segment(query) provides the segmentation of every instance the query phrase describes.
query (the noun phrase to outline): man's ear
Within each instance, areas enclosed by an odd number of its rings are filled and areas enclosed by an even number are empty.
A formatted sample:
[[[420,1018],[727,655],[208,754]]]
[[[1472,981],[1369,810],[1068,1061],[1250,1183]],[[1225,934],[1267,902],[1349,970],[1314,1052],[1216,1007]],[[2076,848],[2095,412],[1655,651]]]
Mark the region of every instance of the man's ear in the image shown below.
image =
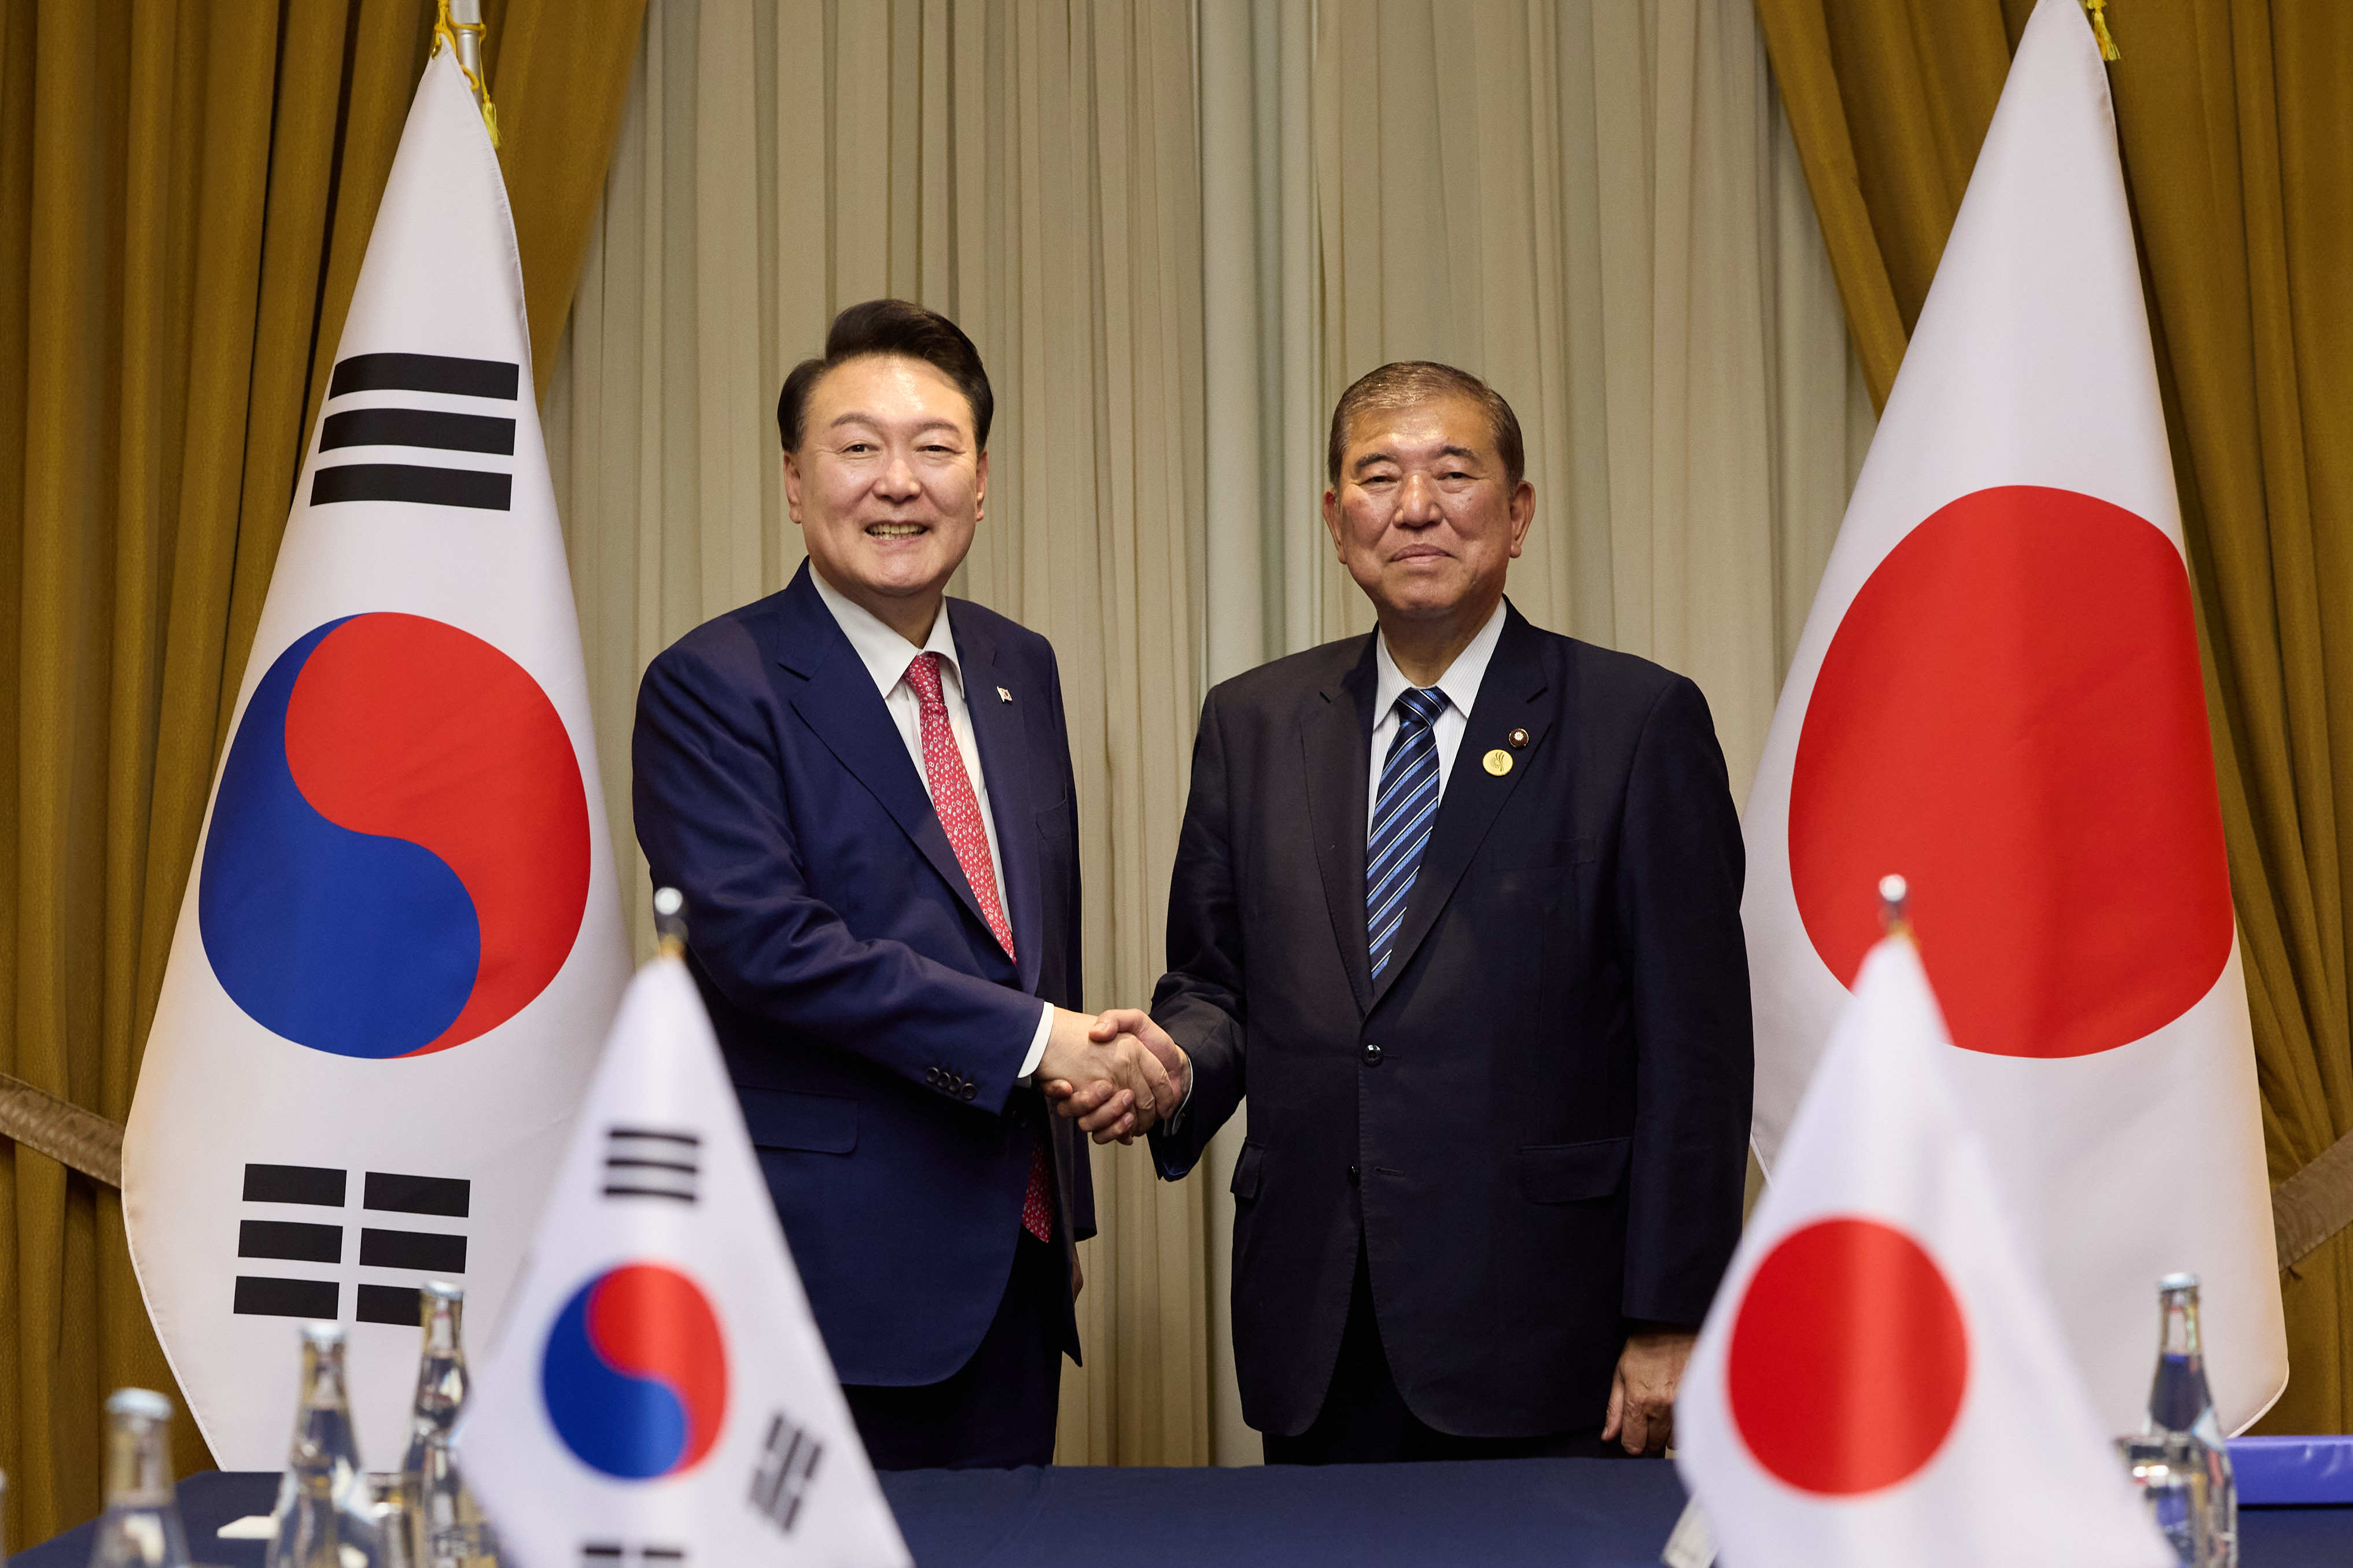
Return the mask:
[[[799,515],[802,480],[796,453],[786,450],[782,455],[782,472],[788,515],[791,521],[797,527],[802,523]]]
[[[1510,555],[1515,559],[1520,557],[1525,537],[1532,522],[1534,509],[1534,488],[1532,482],[1524,478],[1515,489],[1510,501],[1510,513],[1512,528]]]
[[[1327,489],[1323,497],[1322,509],[1323,520],[1335,547],[1335,554],[1345,564],[1345,554],[1342,541],[1339,502],[1336,489]]]
[[[975,520],[976,523],[985,518],[985,502],[989,469],[989,452],[984,447],[977,458],[976,468]]]

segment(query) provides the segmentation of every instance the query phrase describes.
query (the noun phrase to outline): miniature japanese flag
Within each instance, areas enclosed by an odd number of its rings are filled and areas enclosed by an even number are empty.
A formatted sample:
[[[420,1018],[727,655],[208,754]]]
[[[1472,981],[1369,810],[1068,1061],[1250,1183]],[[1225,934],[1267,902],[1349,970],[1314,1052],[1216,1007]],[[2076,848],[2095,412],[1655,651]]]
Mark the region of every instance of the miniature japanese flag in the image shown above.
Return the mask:
[[[518,1288],[456,1436],[462,1469],[499,1534],[502,1555],[529,1568],[575,1568],[579,1563],[715,1565],[764,1562],[898,1568],[911,1562],[862,1448],[792,1262],[702,1004],[682,960],[665,954],[642,968],[628,990]]]
[[[2148,1384],[2145,1336],[2157,1278],[2179,1270],[2201,1276],[2208,1366],[2221,1424],[2241,1430],[2279,1396],[2289,1373],[2256,1070],[2179,514],[2105,67],[2077,0],[2043,0],[2030,18],[1791,664],[1744,819],[1749,872],[1743,909],[1756,1009],[1756,1148],[1775,1179],[1789,1122],[1878,924],[1873,881],[1899,867],[1951,1034],[1948,1075],[2049,1289],[2097,1406],[2112,1428],[2137,1423]]]
[[[2003,1213],[1983,1145],[1962,1120],[1943,1077],[1944,1022],[1910,937],[1892,936],[1872,950],[1702,1331],[1676,1402],[1677,1463],[1733,1568],[2004,1565],[2008,1568],[2168,1568],[2174,1557],[2140,1508],[2068,1349],[2029,1249]],[[2147,1313],[2116,1328],[2154,1354]]]

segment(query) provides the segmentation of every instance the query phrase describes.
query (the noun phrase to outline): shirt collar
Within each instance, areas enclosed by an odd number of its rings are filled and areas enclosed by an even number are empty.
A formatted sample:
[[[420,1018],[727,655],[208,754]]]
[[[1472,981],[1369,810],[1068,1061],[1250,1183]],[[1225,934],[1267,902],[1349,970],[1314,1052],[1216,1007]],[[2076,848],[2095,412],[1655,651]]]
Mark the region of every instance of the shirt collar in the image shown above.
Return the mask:
[[[939,653],[961,686],[960,668],[944,595],[925,641],[919,648],[874,615],[837,591],[813,565],[809,575],[820,597],[846,636],[881,695],[887,696],[904,678],[908,667],[919,653]]]
[[[1487,667],[1499,642],[1505,616],[1505,603],[1500,599],[1490,617],[1435,684],[1456,713],[1467,719],[1472,710]],[[1376,634],[1377,683],[1373,721],[1377,725],[1390,715],[1398,697],[1410,685],[1394,662],[1384,634]]]

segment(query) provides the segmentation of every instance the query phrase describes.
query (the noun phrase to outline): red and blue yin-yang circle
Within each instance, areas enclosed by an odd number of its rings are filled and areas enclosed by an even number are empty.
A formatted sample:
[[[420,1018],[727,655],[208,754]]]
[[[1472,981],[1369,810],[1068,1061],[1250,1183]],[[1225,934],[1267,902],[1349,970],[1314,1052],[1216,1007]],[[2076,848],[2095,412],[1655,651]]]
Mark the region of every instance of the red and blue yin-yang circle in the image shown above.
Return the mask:
[[[549,1333],[543,1357],[542,1391],[551,1423],[579,1460],[604,1474],[625,1479],[650,1479],[680,1474],[701,1462],[715,1444],[724,1423],[729,1391],[725,1351],[718,1318],[699,1287],[685,1275],[665,1265],[634,1262],[608,1268],[591,1278],[570,1297]]]
[[[556,975],[579,932],[590,879],[588,808],[571,739],[546,694],[521,666],[491,644],[436,619],[373,612],[326,623],[289,646],[258,683],[224,763],[200,872],[198,915],[204,946],[220,984],[247,1015],[283,1037],[321,1051],[365,1059],[424,1055],[472,1040],[521,1012]]]

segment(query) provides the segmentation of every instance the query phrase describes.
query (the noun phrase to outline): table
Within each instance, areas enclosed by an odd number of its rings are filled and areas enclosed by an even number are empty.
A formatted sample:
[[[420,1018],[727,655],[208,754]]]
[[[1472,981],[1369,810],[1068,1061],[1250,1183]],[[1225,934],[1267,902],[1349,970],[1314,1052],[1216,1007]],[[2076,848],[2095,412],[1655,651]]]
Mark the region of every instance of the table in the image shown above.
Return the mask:
[[[1123,1540],[1150,1542],[1148,1560],[1196,1568],[1389,1568],[1476,1562],[1489,1568],[1651,1568],[1684,1497],[1671,1465],[1658,1461],[1534,1459],[1372,1467],[1211,1468],[1034,1468],[1012,1471],[910,1471],[883,1476],[883,1486],[920,1568],[1068,1568],[1079,1553],[1071,1543],[1112,1521]],[[2353,1561],[2353,1508],[2243,1510],[2242,1562],[2246,1568],[2333,1568]],[[178,1490],[196,1563],[261,1568],[262,1542],[217,1541],[213,1531],[228,1520],[269,1510],[276,1492],[275,1474],[206,1472],[186,1478]],[[13,1568],[85,1568],[92,1527],[87,1524],[11,1559]]]

